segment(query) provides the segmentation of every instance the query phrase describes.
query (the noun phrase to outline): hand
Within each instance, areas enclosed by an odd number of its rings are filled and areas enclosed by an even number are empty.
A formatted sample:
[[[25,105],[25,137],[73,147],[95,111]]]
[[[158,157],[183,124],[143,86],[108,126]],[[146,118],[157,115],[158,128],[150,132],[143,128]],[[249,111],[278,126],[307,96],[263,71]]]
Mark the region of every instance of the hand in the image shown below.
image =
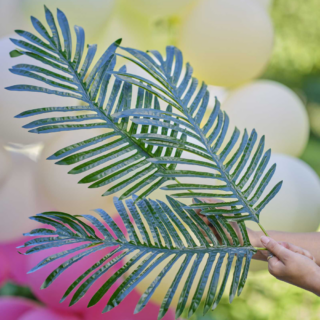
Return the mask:
[[[260,239],[263,233],[259,231],[255,231],[248,228],[247,227],[247,231],[251,245],[254,247],[264,247]],[[313,260],[313,257],[308,251],[287,242],[279,241],[278,244],[294,252],[304,255],[309,258]],[[195,211],[210,228],[220,243],[221,243],[221,239],[218,233],[214,227],[209,221],[206,216],[202,215],[200,209],[196,209]],[[256,254],[252,258],[256,260],[267,261],[268,254],[264,251],[258,250]],[[241,244],[243,244],[242,234],[237,223],[230,222],[230,224],[236,233],[239,239]],[[208,199],[199,199],[202,201],[208,203],[218,203],[218,199],[210,198]],[[232,239],[228,232],[222,226],[229,240],[232,244]],[[225,206],[224,208],[231,208]],[[204,236],[206,236],[205,234],[204,232]]]
[[[220,244],[221,242],[221,238],[220,236],[214,227],[207,218],[207,217],[201,214],[201,209],[196,209],[195,211],[199,216],[209,227],[214,234]],[[236,233],[238,237],[241,244],[243,244],[243,240],[242,237],[241,232],[237,223],[232,222],[228,223],[230,224]],[[201,199],[198,199],[203,202],[208,203],[216,203],[220,202],[217,199],[213,198],[205,198]],[[227,236],[230,243],[233,243],[230,235],[226,230],[225,228],[221,226]],[[230,209],[230,207],[222,205],[220,208],[225,208]],[[206,235],[203,231],[203,234],[206,238]],[[194,199],[192,203],[195,203]]]
[[[271,275],[282,281],[289,283],[314,293],[320,297],[320,267],[315,262],[315,260],[309,252],[303,249],[290,244],[281,245],[276,241],[268,237],[262,235],[261,242],[266,249],[273,255],[268,261],[268,269]]]

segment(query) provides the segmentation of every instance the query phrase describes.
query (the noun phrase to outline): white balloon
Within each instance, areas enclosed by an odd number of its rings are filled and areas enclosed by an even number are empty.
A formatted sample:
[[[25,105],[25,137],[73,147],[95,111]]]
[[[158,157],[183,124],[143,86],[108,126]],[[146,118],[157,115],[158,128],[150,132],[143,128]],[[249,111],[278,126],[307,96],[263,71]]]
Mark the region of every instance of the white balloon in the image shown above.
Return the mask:
[[[37,164],[26,155],[18,152],[10,152],[12,163],[12,168],[11,173],[3,186],[0,190],[0,206],[1,210],[0,241],[11,241],[21,237],[23,233],[31,231],[37,224],[36,222],[29,219],[29,217],[38,214],[38,213],[52,209],[39,195],[35,186],[35,176]]]
[[[277,163],[277,167],[273,178],[264,193],[265,196],[276,182],[283,180],[282,188],[275,198],[263,209],[260,219],[261,225],[267,230],[275,230],[289,232],[307,232],[316,231],[320,222],[320,179],[310,166],[301,160],[287,155],[277,154],[272,154],[269,164]],[[254,227],[257,231],[258,226],[255,224],[250,224],[250,227]]]
[[[222,103],[223,103],[226,98],[228,94],[228,90],[227,89],[223,87],[217,86],[208,85],[208,90],[210,94],[210,96],[208,106],[208,110],[211,112],[215,104],[215,96],[221,104]]]
[[[23,29],[27,26],[27,21],[24,19],[23,14],[20,7],[20,0],[1,0],[0,3],[0,37],[3,37],[12,34],[12,32],[16,29]]]
[[[103,131],[92,129],[90,130],[83,130],[79,131],[74,134],[70,133],[62,133],[58,135],[46,144],[40,157],[39,162],[37,176],[37,180],[39,191],[57,210],[73,214],[94,214],[89,211],[98,208],[104,209],[111,215],[116,213],[112,200],[114,195],[103,197],[101,196],[110,186],[99,188],[89,189],[87,184],[78,184],[79,180],[91,172],[87,171],[83,174],[76,175],[68,174],[69,171],[78,164],[72,166],[56,165],[54,161],[46,159],[60,149],[81,141],[85,140],[103,133]],[[94,146],[98,146],[104,143],[101,143]],[[92,158],[85,160],[88,161]]]
[[[26,17],[34,16],[44,23],[45,22],[44,5],[48,5],[47,6],[55,16],[57,7],[64,12],[68,18],[69,24],[72,29],[74,25],[78,25],[84,28],[86,35],[87,42],[92,43],[97,40],[97,36],[105,26],[113,11],[115,0],[96,0],[92,1],[82,0],[53,0],[49,1],[41,0],[24,0],[20,2]]]
[[[222,107],[228,114],[230,118],[230,128],[236,126],[240,129],[246,128],[250,131],[255,128],[260,136],[266,135],[266,148],[272,148],[272,152],[288,154],[293,156],[297,156],[301,155],[307,143],[309,134],[309,123],[306,110],[302,102],[296,94],[288,88],[279,83],[267,80],[259,80],[231,91],[222,105]]]
[[[0,144],[0,188],[6,180],[11,171],[11,159],[9,154]]]
[[[125,64],[127,69],[127,73],[131,73],[139,76],[151,81],[155,82],[156,80],[148,73],[136,64],[132,62],[126,61],[128,60],[123,60],[124,64]],[[134,85],[133,87],[135,87]]]
[[[182,24],[179,45],[187,59],[194,68],[196,76],[212,85],[225,86],[234,86],[259,76],[263,71],[270,57],[273,45],[273,30],[272,23],[266,11],[254,0],[203,0],[194,9]]]
[[[309,232],[316,231],[320,222],[320,180],[316,173],[306,163],[299,159],[287,155],[275,154],[271,156],[270,163],[277,163],[277,169],[269,187],[264,194],[265,196],[276,182],[283,180],[282,188],[275,198],[265,207],[261,214],[260,221],[261,225],[267,230],[273,230],[289,232]],[[268,264],[261,261],[252,261],[250,268],[251,271],[258,271],[267,269]],[[257,224],[248,221],[247,226],[256,231],[260,230]]]
[[[201,123],[201,127],[205,125],[209,119],[210,116],[214,108],[216,101],[216,97],[221,105],[225,100],[228,95],[228,91],[227,89],[223,87],[215,86],[208,85],[208,90],[210,94],[209,99],[208,106],[207,108],[204,116]]]
[[[136,48],[142,50],[147,50],[149,47],[148,43],[150,42],[150,34],[146,25],[145,19],[141,19],[137,21],[130,15],[124,17],[122,14],[117,11],[108,19],[106,26],[100,33],[97,42],[98,43],[97,56],[100,56],[109,45],[118,39],[122,38],[121,46],[125,47],[129,47]],[[117,63],[116,68],[120,67],[124,64],[128,63],[128,61],[117,56]]]
[[[21,56],[14,59],[10,58],[9,53],[12,50],[16,48],[7,37],[0,40],[0,71],[1,75],[0,80],[0,140],[6,142],[10,142],[22,144],[31,144],[45,140],[51,135],[28,133],[27,130],[22,128],[23,125],[39,118],[44,118],[44,116],[31,117],[34,119],[27,118],[23,119],[15,119],[14,116],[26,110],[51,106],[61,106],[74,105],[78,102],[70,98],[63,98],[58,96],[41,93],[22,92],[10,91],[6,90],[5,87],[20,84],[27,84],[36,85],[49,88],[49,87],[35,80],[15,75],[11,73],[8,69],[17,64],[24,63],[38,65],[43,67],[44,65],[31,58],[25,56]],[[18,38],[18,36],[14,36],[14,38]]]
[[[273,0],[256,0],[259,4],[263,6],[263,9],[264,7],[267,11],[271,8]]]

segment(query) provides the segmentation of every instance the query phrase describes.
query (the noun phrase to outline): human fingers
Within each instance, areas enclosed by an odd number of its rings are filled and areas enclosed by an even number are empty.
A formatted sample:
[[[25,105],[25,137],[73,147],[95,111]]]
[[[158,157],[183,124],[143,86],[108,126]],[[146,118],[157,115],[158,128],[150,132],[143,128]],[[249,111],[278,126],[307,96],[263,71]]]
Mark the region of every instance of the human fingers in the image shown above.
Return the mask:
[[[268,237],[264,236],[262,236],[261,239],[261,243],[267,248],[269,252],[275,256],[282,262],[285,264],[286,261],[291,257],[293,253],[289,250],[283,246],[281,245],[276,241]]]
[[[206,216],[201,215],[201,213],[198,214],[199,216],[210,229],[213,233],[216,238],[218,239],[219,243],[221,243],[221,238],[216,229],[207,218]],[[201,229],[202,234],[206,236],[204,231],[202,230]]]
[[[315,259],[313,255],[308,251],[302,248],[287,242],[279,242],[279,244],[283,246],[293,252],[298,253],[305,256],[314,261],[315,261]]]

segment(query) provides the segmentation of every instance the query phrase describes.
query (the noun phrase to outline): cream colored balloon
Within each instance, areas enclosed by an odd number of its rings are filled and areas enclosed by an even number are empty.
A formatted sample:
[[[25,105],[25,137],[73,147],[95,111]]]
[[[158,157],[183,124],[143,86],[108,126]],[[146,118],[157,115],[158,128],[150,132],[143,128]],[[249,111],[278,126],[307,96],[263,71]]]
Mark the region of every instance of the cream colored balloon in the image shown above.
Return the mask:
[[[0,188],[2,187],[6,180],[6,179],[11,172],[11,166],[12,168],[11,159],[9,154],[0,144]]]
[[[25,15],[28,19],[32,16],[36,17],[45,24],[44,5],[48,6],[51,12],[56,16],[56,9],[58,8],[64,12],[68,19],[70,27],[73,31],[73,25],[78,25],[84,28],[86,35],[86,42],[92,44],[105,26],[113,12],[115,0],[96,0],[92,1],[82,0],[70,0],[66,1],[62,0],[53,0],[49,1],[41,0],[24,0],[20,2]]]
[[[263,9],[264,7],[267,11],[270,10],[273,2],[273,0],[256,0],[257,2],[263,6]]]
[[[198,78],[212,85],[223,86],[235,86],[259,76],[263,71],[267,64],[270,57],[273,45],[273,30],[272,23],[265,9],[255,0],[201,0],[199,4],[190,14],[182,24],[179,45],[183,52],[186,58],[192,65]]]
[[[23,125],[37,119],[49,116],[37,116],[30,118],[20,119],[16,119],[13,117],[24,111],[37,108],[53,106],[66,106],[75,105],[79,102],[74,99],[61,97],[42,93],[38,93],[11,91],[6,90],[5,87],[20,84],[30,84],[50,88],[38,81],[24,77],[18,76],[11,73],[8,69],[15,65],[24,63],[36,65],[44,67],[44,65],[31,58],[25,56],[21,56],[16,58],[10,58],[9,53],[12,50],[16,48],[7,37],[0,40],[0,71],[1,75],[0,80],[0,140],[4,142],[10,142],[22,144],[31,144],[48,139],[51,136],[47,134],[40,134],[28,133],[27,130],[22,128]],[[17,39],[19,36],[11,36]]]
[[[9,241],[14,240],[22,236],[23,233],[31,231],[38,224],[28,218],[41,212],[52,210],[54,208],[44,201],[37,191],[35,184],[35,177],[37,164],[26,155],[18,152],[10,152],[10,156],[12,163],[11,173],[7,178],[4,184],[0,190],[0,214],[1,218],[0,231],[0,241]]]
[[[261,213],[260,222],[263,227],[267,230],[273,230],[289,232],[309,232],[316,231],[320,223],[320,179],[310,166],[301,160],[287,155],[275,154],[271,156],[270,163],[277,163],[277,168],[275,174],[271,182],[264,195],[268,193],[273,185],[278,181],[283,180],[282,188],[278,194],[265,208]],[[251,269],[256,271],[267,268],[267,263],[257,262],[253,262]],[[256,230],[260,230],[256,223],[247,223],[249,228]]]
[[[309,134],[309,123],[306,110],[301,100],[293,91],[281,84],[276,82],[265,80],[258,80],[231,91],[222,105],[222,107],[228,114],[230,118],[230,128],[236,126],[242,130],[245,128],[250,131],[255,128],[260,136],[265,135],[267,148],[272,148],[272,152],[287,154],[294,156],[301,155],[307,143]]]
[[[215,97],[217,98],[220,103],[221,104],[222,104],[228,95],[228,90],[225,88],[220,86],[216,86],[208,85],[208,89],[210,96],[209,100],[208,107],[207,106],[208,111],[212,111],[215,105]],[[209,116],[211,114],[208,114],[208,118]]]
[[[122,12],[118,10],[111,16],[102,32],[99,36],[98,42],[99,44],[97,54],[101,54],[111,43],[120,38],[122,39],[121,47],[129,47],[145,51],[145,50],[156,49],[162,51],[164,51],[169,42],[169,34],[161,32],[157,35],[153,22],[149,20],[147,16],[138,16],[132,15],[131,11],[127,12]],[[118,58],[119,62],[121,59],[121,64],[129,62],[127,61],[123,62],[123,59]],[[129,55],[122,51],[121,54]],[[120,66],[119,63],[116,65]]]
[[[156,82],[156,80],[148,73],[139,66],[136,64],[127,60],[120,60],[126,65],[127,73],[131,73],[132,74],[137,75],[146,79],[153,82]]]
[[[12,34],[15,29],[23,29],[27,26],[27,22],[26,19],[24,19],[22,11],[20,5],[21,0],[1,0],[0,3],[0,37],[3,37]]]
[[[174,0],[176,1],[168,0],[164,0],[160,1],[156,0],[134,0],[136,1],[128,0],[119,0],[122,8],[126,10],[130,10],[133,13],[144,16],[148,16],[149,18],[153,18],[171,16],[181,15],[181,11],[182,12],[197,2],[196,0]]]
[[[301,160],[287,155],[273,154],[270,159],[270,163],[276,163],[277,167],[272,181],[264,194],[267,194],[276,182],[283,180],[283,184],[281,189],[277,196],[268,204],[262,212],[260,220],[265,229],[270,230],[274,230],[290,232],[307,232],[316,231],[320,223],[320,180],[318,176],[310,166]]]
[[[111,215],[116,213],[112,200],[113,195],[106,197],[101,196],[111,185],[107,185],[106,187],[89,189],[89,184],[78,184],[79,180],[95,170],[87,171],[83,174],[72,175],[67,173],[73,168],[81,163],[70,166],[66,165],[56,165],[54,160],[45,160],[50,156],[60,149],[106,132],[94,129],[91,130],[82,130],[74,132],[61,133],[45,145],[42,153],[40,156],[37,175],[38,188],[41,193],[57,210],[73,214],[94,214],[89,211],[98,208],[104,209]],[[99,146],[107,142],[105,141],[95,145],[91,148]],[[85,160],[88,161],[93,158]]]

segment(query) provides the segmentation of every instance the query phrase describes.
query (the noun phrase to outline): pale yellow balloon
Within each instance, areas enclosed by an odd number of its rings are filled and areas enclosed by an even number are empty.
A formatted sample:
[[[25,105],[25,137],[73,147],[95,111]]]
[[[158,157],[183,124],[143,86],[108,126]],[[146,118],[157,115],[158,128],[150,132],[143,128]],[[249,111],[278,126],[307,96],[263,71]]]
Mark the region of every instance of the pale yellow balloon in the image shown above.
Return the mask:
[[[6,180],[6,179],[11,172],[11,168],[12,166],[11,162],[11,158],[9,154],[4,148],[4,147],[0,145],[0,188],[2,187]]]
[[[77,184],[83,177],[94,171],[94,169],[81,174],[72,175],[67,173],[73,168],[81,163],[78,163],[70,166],[66,165],[56,165],[54,160],[45,160],[50,156],[60,149],[106,132],[99,130],[93,129],[91,130],[82,130],[74,133],[70,132],[65,133],[61,133],[45,145],[44,149],[40,156],[37,175],[37,183],[39,191],[51,204],[55,208],[60,211],[66,212],[70,214],[94,214],[89,211],[98,208],[103,209],[112,215],[116,214],[112,199],[113,195],[102,198],[102,194],[112,185],[107,185],[106,187],[89,189],[87,184]],[[102,145],[106,141],[93,146],[96,147]],[[82,162],[88,161],[93,158],[91,158]],[[96,166],[95,170],[98,170]],[[83,151],[88,149],[83,149]]]
[[[98,43],[98,49],[97,54],[100,55],[111,43],[120,38],[122,39],[121,46],[133,48],[145,51],[152,49],[160,50],[161,52],[165,52],[165,48],[170,42],[170,34],[164,30],[158,30],[157,26],[153,20],[150,20],[148,16],[140,16],[132,15],[132,12],[130,12],[117,10],[110,18],[99,36]],[[128,56],[129,54],[119,51],[120,52]],[[118,60],[124,61],[118,57]]]
[[[212,85],[223,86],[235,86],[259,76],[265,68],[270,57],[273,45],[273,30],[272,23],[265,9],[255,0],[201,0],[198,6],[196,6],[182,24],[181,30],[181,34],[178,44],[184,55],[194,68],[196,76],[200,79]]]
[[[44,6],[45,4],[56,17],[56,9],[58,8],[64,12],[68,19],[70,27],[73,31],[73,26],[76,25],[83,27],[86,34],[86,42],[91,44],[96,41],[97,37],[106,24],[113,12],[115,0],[96,0],[92,1],[82,0],[70,0],[66,1],[62,0],[52,0],[48,1],[42,0],[22,0],[21,4],[25,17],[29,19],[32,16],[36,17],[46,25],[45,21]]]
[[[22,236],[23,233],[28,232],[38,225],[35,221],[30,220],[29,217],[44,211],[48,211],[53,209],[40,195],[37,190],[35,178],[37,163],[29,158],[28,156],[19,152],[10,152],[11,164],[11,171],[0,191],[0,215],[1,219],[0,230],[0,241],[9,241],[14,240]]]
[[[171,16],[180,16],[182,12],[186,10],[198,1],[194,0],[174,0],[176,1],[168,0],[164,0],[160,1],[156,0],[119,0],[121,7],[125,10],[127,10],[134,14],[137,14],[143,16],[147,16],[150,18],[164,17]]]
[[[301,155],[307,143],[309,134],[309,123],[306,110],[301,100],[293,91],[281,84],[276,82],[265,80],[258,80],[231,91],[222,105],[223,110],[225,110],[230,118],[230,128],[236,126],[241,130],[246,128],[249,132],[255,128],[259,136],[266,135],[266,148],[271,148],[273,152],[288,154],[293,156],[297,156]],[[229,129],[229,136],[233,132]]]
[[[228,95],[228,89],[224,87],[208,85],[208,89],[210,96],[207,109],[211,112],[215,105],[215,99],[216,97],[221,104],[222,104],[227,97]],[[209,118],[209,115],[208,116]]]
[[[263,209],[260,218],[261,225],[267,230],[273,230],[289,232],[313,232],[317,230],[320,222],[320,179],[310,166],[301,160],[287,155],[275,154],[271,156],[270,163],[277,163],[276,172],[263,196],[265,196],[276,182],[283,180],[282,188],[275,198]],[[267,268],[267,264],[253,262],[252,269],[256,271]],[[249,228],[256,230],[260,230],[256,223],[247,223]]]
[[[48,88],[52,89],[52,87],[46,85],[41,82],[12,74],[9,70],[12,66],[19,64],[29,64],[44,67],[44,65],[31,58],[25,56],[21,56],[13,59],[9,57],[9,52],[17,47],[7,38],[0,39],[0,71],[1,75],[0,80],[0,140],[4,142],[9,142],[23,144],[32,144],[49,139],[50,135],[29,133],[22,126],[34,120],[47,117],[42,115],[29,118],[15,119],[15,115],[27,110],[52,106],[67,106],[76,105],[79,101],[69,98],[65,98],[50,94],[29,92],[9,91],[4,88],[19,84],[29,84]],[[13,38],[18,39],[18,36],[12,35]]]

